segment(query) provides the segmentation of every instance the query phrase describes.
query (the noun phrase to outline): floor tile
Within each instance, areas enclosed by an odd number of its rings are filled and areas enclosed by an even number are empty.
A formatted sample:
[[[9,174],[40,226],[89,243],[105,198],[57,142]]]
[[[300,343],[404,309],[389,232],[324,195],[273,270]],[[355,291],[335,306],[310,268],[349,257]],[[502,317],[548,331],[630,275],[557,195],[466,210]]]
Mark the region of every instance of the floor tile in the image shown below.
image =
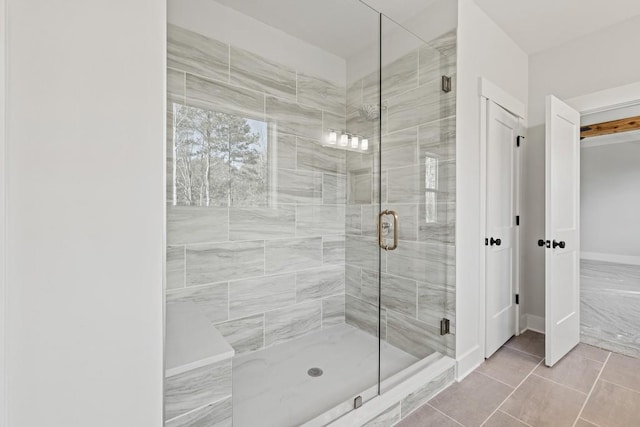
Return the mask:
[[[580,417],[601,427],[618,427],[637,426],[640,422],[640,393],[619,386],[605,381],[599,380]]]
[[[441,393],[429,402],[433,406],[462,424],[468,427],[478,426],[491,415],[491,414],[512,391],[512,388],[481,374],[476,373],[472,373],[461,382],[453,385]]]
[[[620,355],[621,354],[612,353],[606,364],[601,376],[602,379],[618,385],[632,389],[640,392],[640,359],[636,359],[631,357]]]
[[[460,427],[460,424],[439,412],[429,405],[425,404],[400,422],[396,427]]]
[[[483,425],[483,427],[527,427],[527,424],[524,423],[505,413],[498,411],[488,419]]]
[[[477,371],[516,388],[522,381],[536,366],[543,358],[531,355],[506,347],[502,347],[479,367]]]
[[[598,376],[603,364],[583,357],[578,353],[571,352],[551,368],[543,365],[539,366],[534,372],[535,374],[548,379],[585,393],[589,393]]]
[[[579,343],[569,354],[577,354],[587,359],[593,360],[598,362],[602,362],[606,361],[609,351],[583,343]]]
[[[501,406],[501,410],[535,427],[571,427],[577,417],[587,396],[584,394],[534,375],[528,377],[525,381],[505,403]]]
[[[505,346],[537,356],[544,357],[545,353],[545,344],[544,335],[539,333],[528,330],[521,335],[512,337],[505,345]]]

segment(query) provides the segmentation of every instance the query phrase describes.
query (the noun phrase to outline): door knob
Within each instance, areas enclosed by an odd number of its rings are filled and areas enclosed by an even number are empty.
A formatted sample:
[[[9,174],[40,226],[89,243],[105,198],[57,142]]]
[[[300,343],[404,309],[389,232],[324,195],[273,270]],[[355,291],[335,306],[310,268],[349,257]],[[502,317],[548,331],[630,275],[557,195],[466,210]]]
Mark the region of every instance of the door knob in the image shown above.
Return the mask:
[[[551,242],[547,240],[539,239],[537,243],[539,247],[545,247],[545,245],[548,249],[551,245]]]
[[[501,239],[494,239],[492,236],[490,239],[490,245],[493,246],[493,245],[500,246],[501,244]]]
[[[563,241],[558,242],[555,240],[553,240],[553,244],[552,244],[554,249],[558,247],[561,247],[559,248],[564,249],[566,247],[566,243]]]

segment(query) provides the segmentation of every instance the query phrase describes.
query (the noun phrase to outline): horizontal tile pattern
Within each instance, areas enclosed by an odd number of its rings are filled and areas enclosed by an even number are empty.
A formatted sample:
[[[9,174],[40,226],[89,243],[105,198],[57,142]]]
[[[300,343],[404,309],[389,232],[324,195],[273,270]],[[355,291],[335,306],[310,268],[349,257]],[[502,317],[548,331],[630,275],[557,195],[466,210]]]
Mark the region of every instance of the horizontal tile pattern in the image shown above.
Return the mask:
[[[245,352],[258,350],[264,347],[264,314],[261,314],[233,320],[218,324],[215,327],[225,338],[229,344],[233,347],[237,355]]]
[[[454,367],[452,367],[439,375],[427,384],[421,388],[407,396],[401,402],[402,414],[403,418],[416,409],[431,398],[446,386],[454,381],[455,377]]]
[[[229,208],[229,231],[228,236],[230,240],[247,240],[277,238],[295,235],[295,225],[296,217],[295,206],[285,205],[281,205],[273,208],[265,207],[235,208]]]
[[[179,291],[168,293],[166,297],[167,303],[178,302],[183,302],[187,301],[193,303],[210,322],[220,322],[228,319],[228,297],[229,293],[228,288],[228,284],[225,282],[211,285],[188,288]]]
[[[323,146],[316,140],[299,137],[297,139],[297,166],[299,170],[320,171],[338,173],[345,173],[345,168],[346,154],[344,150],[340,150]]]
[[[384,66],[381,73],[382,83],[382,98],[387,99],[418,87],[418,57],[419,51],[415,49],[389,64]]]
[[[637,339],[640,321],[640,266],[589,260],[581,260],[581,335],[584,342],[635,357],[640,357],[640,344]]]
[[[167,63],[168,67],[186,71],[186,72],[222,81],[227,81],[229,74],[229,49],[228,45],[212,39],[207,38],[197,33],[175,25],[169,24],[167,28]]]
[[[322,300],[322,327],[325,327],[345,323],[345,294],[330,297]]]
[[[184,246],[168,246],[166,253],[166,286],[167,290],[182,288],[185,286],[185,250]]]
[[[426,281],[435,284],[444,284],[454,286],[455,282],[455,248],[451,246],[427,243],[419,243],[406,241],[402,241],[399,245],[398,249],[388,254],[388,262],[387,271],[397,276],[420,281]]]
[[[345,105],[346,89],[341,86],[320,78],[308,75],[304,73],[298,73],[297,83],[298,85],[298,102],[320,109],[330,111],[344,116],[345,112]]]
[[[318,329],[321,327],[321,301],[313,301],[295,305],[282,309],[266,313],[265,316],[265,345],[270,346],[299,337]]]
[[[283,203],[318,204],[322,204],[322,174],[318,172],[308,171],[297,171],[281,169],[277,171],[277,186],[276,184],[278,202]]]
[[[346,297],[346,323],[354,326],[374,336],[378,337],[378,311],[377,306],[368,303],[362,300],[347,294]]]
[[[167,241],[169,245],[203,243],[223,241],[227,240],[228,236],[228,209],[224,208],[189,206],[169,206],[167,209]]]
[[[230,79],[231,83],[283,98],[287,98],[295,101],[296,97],[296,71],[289,67],[270,61],[264,57],[236,47],[231,46],[230,51]]]
[[[326,266],[322,268],[296,272],[295,292],[297,302],[304,302],[343,293],[345,292],[345,272],[343,266]]]
[[[394,132],[427,123],[455,114],[455,89],[448,93],[441,92],[441,83],[438,79],[427,83],[412,91],[406,92],[392,98],[388,99],[388,132]]]
[[[323,204],[331,205],[336,204],[345,204],[346,200],[346,176],[342,174],[337,174],[323,173]]]
[[[167,378],[165,382],[165,419],[171,419],[208,404],[229,397],[232,392],[231,361],[229,360],[209,365]]]
[[[229,285],[229,310],[231,318],[238,318],[281,308],[295,303],[296,297],[296,278],[294,273],[256,278],[231,282]]]
[[[439,327],[422,322],[410,317],[404,316],[393,311],[387,310],[387,341],[391,344],[419,358],[423,358],[437,351],[445,354],[447,346],[445,339],[451,339],[451,335],[440,336]]]
[[[278,132],[292,134],[320,141],[322,137],[322,112],[321,110],[273,97],[267,96],[266,101],[266,113],[268,119],[276,124]]]
[[[250,277],[260,276],[264,274],[264,241],[249,241],[245,242],[221,243],[192,246],[187,247],[186,254],[186,262],[187,268],[186,272],[187,286],[205,284]]]
[[[339,205],[305,206],[301,205],[297,207],[296,220],[296,236],[331,235],[338,234],[344,232],[345,224],[345,205]]]
[[[264,121],[265,117],[264,100],[263,94],[221,82],[207,80],[188,74],[187,73],[186,84],[186,96],[187,104],[190,106],[212,111],[236,115],[245,118],[249,118]]]
[[[345,256],[345,235],[339,235],[335,236],[323,236],[323,249],[322,256],[324,264],[333,264],[340,265],[344,268]]]
[[[205,426],[228,427],[232,427],[232,397],[228,397],[220,401],[216,402],[177,418],[170,420],[165,423],[165,427],[184,427]]]
[[[266,270],[267,274],[280,273],[319,267],[322,265],[322,237],[314,237],[312,238],[299,238],[284,240],[274,240],[266,242]]]

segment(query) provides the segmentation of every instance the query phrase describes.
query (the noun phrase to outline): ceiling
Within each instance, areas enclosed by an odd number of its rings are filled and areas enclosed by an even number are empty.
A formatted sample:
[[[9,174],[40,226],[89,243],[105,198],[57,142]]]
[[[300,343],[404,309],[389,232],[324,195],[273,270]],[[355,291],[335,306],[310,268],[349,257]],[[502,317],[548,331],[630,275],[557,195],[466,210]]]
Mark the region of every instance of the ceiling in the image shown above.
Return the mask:
[[[526,52],[530,54],[539,52],[613,25],[640,14],[640,1],[636,0],[475,0],[478,5]]]
[[[377,14],[373,8],[391,17],[397,22],[403,22],[429,6],[435,0],[364,0],[370,7],[358,0],[215,0],[215,1],[314,45],[343,58],[347,58],[378,42],[378,34],[379,22]]]

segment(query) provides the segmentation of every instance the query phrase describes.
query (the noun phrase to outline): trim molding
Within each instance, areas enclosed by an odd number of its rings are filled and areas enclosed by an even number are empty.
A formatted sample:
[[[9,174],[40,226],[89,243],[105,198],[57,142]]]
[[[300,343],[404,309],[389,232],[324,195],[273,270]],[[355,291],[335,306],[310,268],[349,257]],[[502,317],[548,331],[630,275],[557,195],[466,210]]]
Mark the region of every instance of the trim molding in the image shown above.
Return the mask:
[[[582,114],[589,114],[606,111],[619,108],[631,106],[640,104],[640,82],[633,83],[572,98],[566,101],[568,105],[577,110]]]
[[[543,334],[545,334],[545,318],[543,317],[530,314],[527,314],[523,316],[525,318],[525,322],[522,329],[522,332],[529,330]]]
[[[524,104],[514,97],[499,87],[483,77],[479,77],[479,96],[489,99],[508,111],[522,119],[525,119],[526,109]]]
[[[457,366],[456,371],[456,381],[460,382],[473,371],[484,362],[484,346],[477,345],[471,349],[464,354],[458,357],[456,361]]]

